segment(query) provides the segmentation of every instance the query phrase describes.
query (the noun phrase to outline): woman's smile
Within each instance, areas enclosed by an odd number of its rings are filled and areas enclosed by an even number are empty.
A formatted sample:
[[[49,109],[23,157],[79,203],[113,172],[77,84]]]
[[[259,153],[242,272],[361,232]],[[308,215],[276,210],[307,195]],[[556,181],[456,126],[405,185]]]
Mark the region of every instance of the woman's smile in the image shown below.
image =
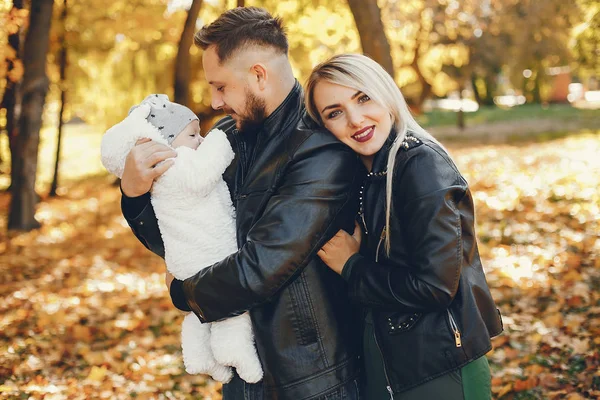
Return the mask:
[[[366,142],[372,138],[374,134],[375,130],[375,126],[373,125],[364,128],[360,130],[353,135],[352,136],[353,139],[360,143],[362,143]]]

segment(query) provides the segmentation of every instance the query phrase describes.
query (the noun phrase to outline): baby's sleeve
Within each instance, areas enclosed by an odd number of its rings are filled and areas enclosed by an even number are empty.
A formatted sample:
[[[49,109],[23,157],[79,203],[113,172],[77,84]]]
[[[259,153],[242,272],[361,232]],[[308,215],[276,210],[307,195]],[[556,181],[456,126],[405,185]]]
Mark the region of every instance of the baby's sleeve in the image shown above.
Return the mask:
[[[200,146],[196,150],[185,147],[180,147],[175,149],[178,155],[172,167],[166,172],[172,177],[169,179],[175,179],[187,190],[199,196],[204,196],[211,192],[218,183],[222,180],[222,176],[225,170],[234,158],[234,154],[230,144],[224,132],[217,130],[213,130],[207,136]]]
[[[127,156],[139,138],[147,137],[160,143],[166,144],[166,142],[160,135],[156,129],[145,119],[150,110],[149,105],[143,105],[133,110],[124,120],[118,123],[106,131],[102,138],[101,145],[101,161],[105,168],[111,173],[121,178],[123,173],[125,163]]]

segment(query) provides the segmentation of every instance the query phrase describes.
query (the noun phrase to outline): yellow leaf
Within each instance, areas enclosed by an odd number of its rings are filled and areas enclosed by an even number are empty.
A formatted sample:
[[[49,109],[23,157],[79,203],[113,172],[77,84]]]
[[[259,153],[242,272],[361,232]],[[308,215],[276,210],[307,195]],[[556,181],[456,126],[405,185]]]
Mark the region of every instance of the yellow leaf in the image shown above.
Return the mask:
[[[589,339],[582,339],[574,338],[570,343],[571,348],[572,348],[574,353],[577,354],[584,354],[588,352],[589,348]]]
[[[582,280],[581,274],[575,270],[574,269],[570,269],[568,273],[563,276],[562,280],[566,282],[569,281],[577,282]]]
[[[562,314],[558,313],[554,313],[554,314],[549,315],[543,319],[544,324],[548,327],[558,327],[562,325],[563,323],[563,318]]]
[[[13,386],[5,385],[0,385],[0,393],[7,392],[12,392],[18,390],[18,388]]]
[[[91,341],[92,337],[91,331],[89,327],[80,325],[74,325],[73,328],[73,338],[77,340],[87,341]]]
[[[497,393],[497,398],[501,398],[502,397],[506,394],[512,391],[513,387],[513,385],[512,383],[508,383],[508,384],[502,387]]]
[[[105,377],[107,372],[107,368],[104,366],[101,367],[93,366],[87,378],[88,379],[94,381],[102,381]]]
[[[83,356],[86,362],[91,365],[98,364],[100,364],[104,362],[106,358],[104,353],[100,351],[91,351],[83,354]]]
[[[566,400],[585,400],[585,398],[580,395],[581,394],[575,393],[570,393],[566,398]]]

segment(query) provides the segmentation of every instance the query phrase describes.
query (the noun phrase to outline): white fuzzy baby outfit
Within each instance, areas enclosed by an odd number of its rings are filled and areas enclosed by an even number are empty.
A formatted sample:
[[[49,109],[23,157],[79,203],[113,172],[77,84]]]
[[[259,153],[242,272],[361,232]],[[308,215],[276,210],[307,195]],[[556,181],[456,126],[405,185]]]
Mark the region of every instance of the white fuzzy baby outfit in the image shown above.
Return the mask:
[[[221,175],[235,157],[224,131],[216,129],[210,132],[196,150],[182,146],[175,149],[177,155],[172,166],[154,182],[151,191],[151,200],[164,244],[166,265],[169,272],[179,280],[184,280],[194,275],[203,268],[222,260],[237,251],[234,211],[228,188]],[[192,312],[184,318],[182,326],[182,353],[186,371],[191,374],[206,373],[217,381],[228,382],[232,376],[231,367],[235,367],[239,376],[247,382],[254,383],[262,380],[263,372],[255,347],[251,321],[248,313],[217,322],[203,324]],[[101,147],[102,162],[106,169],[120,178],[123,172],[126,157],[139,138],[146,137],[163,144],[168,145],[155,126],[146,120],[151,108],[143,103],[121,122],[108,130],[103,137]]]

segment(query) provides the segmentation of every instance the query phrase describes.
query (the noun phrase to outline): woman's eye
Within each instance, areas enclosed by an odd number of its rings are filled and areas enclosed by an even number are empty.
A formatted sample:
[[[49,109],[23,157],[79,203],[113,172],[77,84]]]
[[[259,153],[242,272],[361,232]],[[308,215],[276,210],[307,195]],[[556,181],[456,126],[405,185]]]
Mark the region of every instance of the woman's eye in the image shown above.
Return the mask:
[[[340,110],[336,110],[332,112],[327,115],[327,118],[330,119],[334,118],[341,114],[341,112]]]
[[[222,87],[218,87],[217,90],[219,92],[223,92],[224,90],[224,86],[220,86]]]
[[[364,103],[370,100],[370,97],[368,95],[364,94],[361,97],[360,95],[358,102],[360,103]]]

